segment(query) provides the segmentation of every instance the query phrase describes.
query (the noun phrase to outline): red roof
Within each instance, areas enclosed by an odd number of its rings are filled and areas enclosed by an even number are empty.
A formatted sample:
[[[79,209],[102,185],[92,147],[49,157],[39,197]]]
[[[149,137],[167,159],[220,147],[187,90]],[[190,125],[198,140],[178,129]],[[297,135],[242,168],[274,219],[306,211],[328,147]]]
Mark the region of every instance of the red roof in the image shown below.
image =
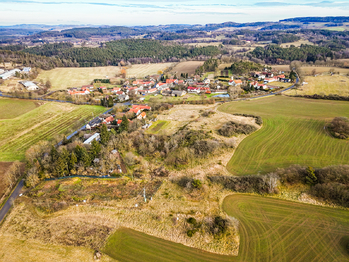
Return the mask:
[[[145,109],[150,110],[151,110],[151,107],[144,105],[132,105],[132,109],[145,110]]]
[[[200,88],[196,87],[189,86],[187,89],[190,90],[198,90]]]
[[[177,82],[177,79],[166,79],[166,84]]]
[[[117,91],[116,94],[120,95],[125,93],[121,91]]]

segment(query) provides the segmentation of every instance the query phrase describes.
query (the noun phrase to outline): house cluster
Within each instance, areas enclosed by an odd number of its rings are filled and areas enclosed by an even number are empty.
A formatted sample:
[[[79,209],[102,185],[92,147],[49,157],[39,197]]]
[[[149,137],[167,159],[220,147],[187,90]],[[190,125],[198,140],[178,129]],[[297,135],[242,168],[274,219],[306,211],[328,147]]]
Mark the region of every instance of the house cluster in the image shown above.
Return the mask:
[[[14,69],[7,71],[1,69],[0,74],[0,79],[1,79],[5,80],[11,78],[9,77],[13,77],[17,74],[15,73],[26,73],[26,74],[30,72],[31,70],[31,68],[29,67],[25,67],[21,70],[22,69]]]
[[[283,82],[288,83],[292,81],[288,78],[286,78],[284,74],[274,75],[274,73],[265,71],[263,72],[252,72],[251,74],[256,80],[251,79],[251,81],[249,83],[250,86],[260,90],[263,89],[263,90],[279,88],[276,86],[268,85],[269,83],[274,82]]]
[[[104,124],[108,126],[118,127],[122,123],[122,119],[117,119],[114,115],[108,114],[104,114],[100,116],[95,118],[86,125],[86,129],[94,129]],[[140,120],[146,118],[146,112],[144,111],[150,111],[152,107],[145,105],[132,105],[132,107],[127,111],[133,113],[134,113],[136,118]],[[133,121],[129,120],[127,120],[131,122]]]
[[[278,75],[273,75],[275,74],[271,72],[267,72],[265,71],[263,72],[253,72],[252,75],[253,77],[258,78],[258,81],[264,81],[264,85],[265,84],[276,81],[285,82],[290,82],[292,81],[284,76],[286,75],[282,74]]]

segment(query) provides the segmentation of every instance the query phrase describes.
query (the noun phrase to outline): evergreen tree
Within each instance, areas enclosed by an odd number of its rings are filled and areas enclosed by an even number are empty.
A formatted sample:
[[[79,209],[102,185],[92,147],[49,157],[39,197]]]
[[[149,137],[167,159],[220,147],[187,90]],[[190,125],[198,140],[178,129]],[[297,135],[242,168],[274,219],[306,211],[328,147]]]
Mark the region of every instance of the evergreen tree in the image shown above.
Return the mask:
[[[108,101],[108,107],[113,107],[114,103],[113,98],[112,96],[109,96]]]
[[[69,166],[69,170],[73,170],[75,167],[76,162],[77,164],[77,158],[74,152],[72,152],[70,157]]]
[[[107,127],[104,123],[101,128],[101,132],[100,136],[101,138],[100,140],[102,145],[107,145],[108,141],[109,143],[110,134],[108,132]]]
[[[125,114],[122,118],[122,121],[120,125],[119,130],[120,133],[124,131],[128,131],[129,123],[128,119],[127,118]]]
[[[51,159],[51,163],[55,163],[58,159],[59,155],[57,150],[55,146],[52,145],[51,148],[50,155]]]
[[[317,182],[317,177],[316,177],[314,168],[313,168],[309,166],[307,169],[306,183],[312,185],[316,184]]]
[[[68,174],[67,165],[68,164],[64,161],[63,157],[59,156],[61,157],[58,157],[58,159],[55,163],[55,170],[57,175],[60,176],[64,176]]]
[[[91,144],[91,158],[93,159],[97,157],[100,153],[101,149],[101,145],[98,141],[94,140],[93,140]]]

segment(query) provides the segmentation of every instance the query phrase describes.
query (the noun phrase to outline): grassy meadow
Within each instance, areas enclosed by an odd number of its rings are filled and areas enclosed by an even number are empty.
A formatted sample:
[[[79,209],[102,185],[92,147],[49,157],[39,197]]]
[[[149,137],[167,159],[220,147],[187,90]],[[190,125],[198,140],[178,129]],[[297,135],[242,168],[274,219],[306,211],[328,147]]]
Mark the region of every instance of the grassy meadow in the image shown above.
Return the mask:
[[[35,81],[43,81],[44,83],[49,79],[52,85],[51,90],[58,90],[65,89],[73,87],[80,87],[83,85],[88,85],[95,79],[105,79],[107,75],[110,78],[115,77],[115,75],[120,73],[120,68],[116,66],[111,66],[107,67],[93,67],[83,68],[85,67],[79,68],[57,68],[50,70],[46,71],[42,70],[39,74]]]
[[[11,119],[19,116],[34,109],[39,106],[41,102],[34,101],[30,100],[14,99],[0,98],[0,120],[3,119]]]
[[[62,134],[68,131],[75,131],[70,129],[76,125],[79,120],[86,119],[91,119],[93,114],[96,115],[105,111],[105,108],[97,106],[79,106],[70,104],[54,103],[46,103],[32,110],[28,111],[28,108],[24,110],[28,101],[24,100],[15,100],[17,104],[25,103],[21,110],[22,114],[18,116],[14,113],[12,119],[4,119],[3,115],[7,116],[9,115],[7,111],[0,111],[0,161],[6,161],[23,160],[24,158],[25,151],[31,146],[42,140],[48,140],[59,134]],[[8,103],[8,100],[2,99],[0,101],[0,105]]]
[[[169,121],[159,120],[154,123],[153,124],[147,131],[147,133],[152,134],[157,134],[166,128],[170,123]]]
[[[105,79],[108,75],[108,78],[113,78],[121,72],[121,68],[117,66],[108,66],[104,67],[92,67],[70,68],[56,68],[48,71],[42,70],[34,81],[43,81],[44,84],[49,79],[52,85],[51,90],[60,90],[69,88],[74,87],[80,87],[83,85],[88,85],[95,79]],[[132,65],[132,67],[126,68],[127,77],[143,77],[148,75],[155,74],[160,70],[164,70],[174,64],[170,63],[158,63],[156,64],[140,64]]]
[[[329,136],[323,126],[337,116],[349,116],[349,103],[340,101],[313,100],[276,96],[271,98],[267,98],[250,101],[245,101],[228,103],[219,107],[219,111],[230,113],[242,113],[253,114],[262,116],[264,123],[261,129],[244,139],[237,148],[233,156],[227,165],[227,169],[234,174],[239,175],[245,175],[270,172],[280,167],[287,167],[293,164],[298,164],[307,166],[320,167],[339,164],[347,164],[349,161],[349,143],[343,140],[335,139]]]
[[[33,240],[21,240],[8,236],[0,236],[0,261],[22,261],[33,262],[38,261],[45,262],[58,261],[62,262],[81,261],[93,261],[94,250],[84,247],[67,246],[63,245],[45,244],[41,242]],[[99,262],[110,262],[115,260],[104,254]]]
[[[129,229],[123,228],[118,230],[108,238],[106,245],[102,251],[112,258],[113,258],[119,261],[128,261],[133,262],[140,261],[144,262],[159,261],[186,261],[191,262],[198,261],[231,261],[235,257],[219,255],[202,251],[197,249],[184,246],[184,245],[168,241]]]
[[[234,217],[239,220],[240,244],[239,254],[237,258],[233,258],[229,261],[298,261],[349,261],[349,254],[346,246],[349,242],[349,211],[294,202],[258,196],[235,194],[225,198],[223,202],[223,209],[229,216]]]
[[[335,75],[332,76],[326,75],[320,76],[315,77],[311,76],[306,77],[305,80],[308,84],[306,84],[296,90],[294,89],[285,92],[290,95],[315,95],[313,94],[325,95],[336,94],[342,96],[349,96],[349,76]]]

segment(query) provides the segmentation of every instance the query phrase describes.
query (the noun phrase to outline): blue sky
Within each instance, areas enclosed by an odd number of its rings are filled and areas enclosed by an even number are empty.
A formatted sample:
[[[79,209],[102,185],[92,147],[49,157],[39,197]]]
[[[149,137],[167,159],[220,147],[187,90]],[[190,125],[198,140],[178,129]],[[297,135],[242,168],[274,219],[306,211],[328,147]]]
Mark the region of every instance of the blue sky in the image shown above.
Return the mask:
[[[275,21],[280,19],[303,16],[349,16],[349,0],[324,1],[320,0],[277,0],[273,1],[267,0],[262,1],[258,0],[223,0],[219,1],[197,0],[176,0],[178,1],[164,0],[137,1],[131,0],[126,1],[120,0],[113,1],[109,0],[80,0],[70,1],[64,0],[60,1],[54,0],[0,0],[0,25],[29,24],[75,24],[118,25],[148,25],[171,24],[196,24],[217,23],[229,21],[238,22]]]

